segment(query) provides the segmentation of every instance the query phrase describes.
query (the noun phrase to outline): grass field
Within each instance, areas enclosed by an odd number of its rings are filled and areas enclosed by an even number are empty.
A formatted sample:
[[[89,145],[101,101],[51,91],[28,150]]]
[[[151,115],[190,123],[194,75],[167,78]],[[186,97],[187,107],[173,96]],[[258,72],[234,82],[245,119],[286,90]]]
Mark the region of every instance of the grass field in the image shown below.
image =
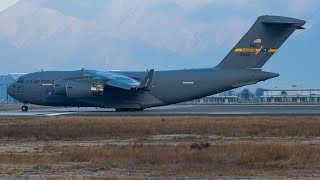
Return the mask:
[[[188,178],[292,178],[296,177],[305,178],[320,178],[320,117],[313,116],[307,117],[269,117],[264,117],[32,117],[26,118],[0,117],[0,177],[15,178],[19,177],[26,178],[75,178],[79,177],[129,179],[136,178],[161,178],[165,179]]]
[[[35,138],[41,140],[55,140],[72,139],[95,138],[125,138],[146,136],[166,134],[186,134],[209,135],[214,135],[232,137],[257,136],[260,137],[275,137],[292,136],[305,137],[309,136],[316,137],[320,137],[320,117],[239,117],[65,117],[52,117],[45,118],[41,117],[33,118],[17,118],[13,117],[7,118],[0,118],[0,138],[8,137],[11,138]]]
[[[22,105],[23,104],[1,104],[0,107],[0,111],[15,110],[20,110]],[[47,108],[49,107],[34,105],[29,105],[27,106],[31,109],[40,109]]]
[[[12,110],[16,110],[21,108],[21,106],[15,105],[0,105],[0,111]]]

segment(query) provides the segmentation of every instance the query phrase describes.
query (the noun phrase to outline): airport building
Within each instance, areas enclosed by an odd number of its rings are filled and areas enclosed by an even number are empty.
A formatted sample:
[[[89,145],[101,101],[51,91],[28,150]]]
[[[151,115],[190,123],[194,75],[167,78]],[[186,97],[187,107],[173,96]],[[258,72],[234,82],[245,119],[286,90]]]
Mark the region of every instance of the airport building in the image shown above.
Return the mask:
[[[226,91],[228,92],[221,93],[211,96],[205,97],[200,99],[194,100],[187,102],[187,104],[229,104],[240,103],[240,98],[232,91]]]
[[[7,75],[6,76],[2,75],[0,75],[0,103],[2,104],[6,104],[13,100],[12,99],[7,93],[7,88],[14,80],[11,76]]]
[[[305,89],[301,87],[294,85],[279,87],[272,89],[265,89],[262,96],[258,97],[251,98],[248,101],[244,101],[239,95],[232,91],[230,91],[207,97],[187,102],[187,104],[242,104],[240,103],[269,104],[275,103],[284,104],[300,104],[298,103],[304,104],[308,103],[309,104],[315,104],[320,103],[320,89]]]
[[[293,86],[282,87],[268,90],[264,90],[263,94],[260,98],[262,103],[320,103],[320,89],[304,89],[295,85],[291,85]]]
[[[23,74],[17,73],[12,73],[14,74],[4,75],[0,75],[0,104],[4,104],[17,103],[17,101],[9,96],[7,92],[7,87],[18,78]]]

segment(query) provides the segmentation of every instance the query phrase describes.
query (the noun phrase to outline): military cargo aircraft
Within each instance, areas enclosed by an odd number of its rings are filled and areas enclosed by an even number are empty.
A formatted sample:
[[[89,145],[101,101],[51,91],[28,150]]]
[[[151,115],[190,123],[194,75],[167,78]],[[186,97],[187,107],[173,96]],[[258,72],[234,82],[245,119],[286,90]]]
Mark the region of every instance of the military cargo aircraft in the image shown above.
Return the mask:
[[[46,71],[27,74],[18,79],[8,87],[8,93],[14,98],[24,103],[22,107],[22,111],[28,111],[28,104],[32,104],[48,106],[113,108],[117,111],[142,111],[147,108],[168,105],[196,99],[215,94],[243,86],[250,85],[279,76],[279,74],[262,71],[262,67],[289,37],[296,29],[305,29],[302,27],[306,22],[302,20],[292,18],[276,16],[261,16],[256,21],[251,28],[239,42],[223,60],[216,67],[212,68],[182,70],[160,71],[151,70],[144,72],[121,72],[88,70],[84,69],[75,71]]]

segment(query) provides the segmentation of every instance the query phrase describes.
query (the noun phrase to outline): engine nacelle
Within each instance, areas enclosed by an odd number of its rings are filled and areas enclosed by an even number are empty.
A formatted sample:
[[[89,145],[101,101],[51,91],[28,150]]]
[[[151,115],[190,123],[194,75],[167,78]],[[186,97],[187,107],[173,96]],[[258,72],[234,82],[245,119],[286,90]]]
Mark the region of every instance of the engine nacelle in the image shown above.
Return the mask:
[[[104,91],[104,82],[102,81],[72,81],[62,80],[58,80],[54,82],[53,86],[54,94],[59,95],[66,95],[67,97],[74,98],[83,98],[90,97],[99,96],[103,95]]]
[[[67,86],[66,87],[66,95],[71,98],[83,98],[97,96],[103,95],[104,90],[104,86],[98,85],[91,82],[68,82]]]
[[[57,95],[66,95],[66,89],[68,82],[69,81],[63,80],[56,80],[55,82],[54,80],[53,87],[53,93]]]

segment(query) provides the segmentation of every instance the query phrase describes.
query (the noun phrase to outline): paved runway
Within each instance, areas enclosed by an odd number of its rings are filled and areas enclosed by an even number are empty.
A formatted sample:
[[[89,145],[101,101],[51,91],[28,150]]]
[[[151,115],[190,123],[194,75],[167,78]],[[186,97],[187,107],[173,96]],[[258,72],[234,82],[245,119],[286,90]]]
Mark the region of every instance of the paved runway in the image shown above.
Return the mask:
[[[265,115],[276,116],[280,115],[287,116],[306,116],[304,115],[320,116],[320,105],[170,105],[172,106],[159,107],[155,108],[147,109],[143,112],[116,112],[110,109],[83,108],[77,109],[79,108],[53,108],[32,110],[32,109],[27,112],[23,112],[19,110],[5,111],[0,111],[0,116],[241,116],[267,116]]]

